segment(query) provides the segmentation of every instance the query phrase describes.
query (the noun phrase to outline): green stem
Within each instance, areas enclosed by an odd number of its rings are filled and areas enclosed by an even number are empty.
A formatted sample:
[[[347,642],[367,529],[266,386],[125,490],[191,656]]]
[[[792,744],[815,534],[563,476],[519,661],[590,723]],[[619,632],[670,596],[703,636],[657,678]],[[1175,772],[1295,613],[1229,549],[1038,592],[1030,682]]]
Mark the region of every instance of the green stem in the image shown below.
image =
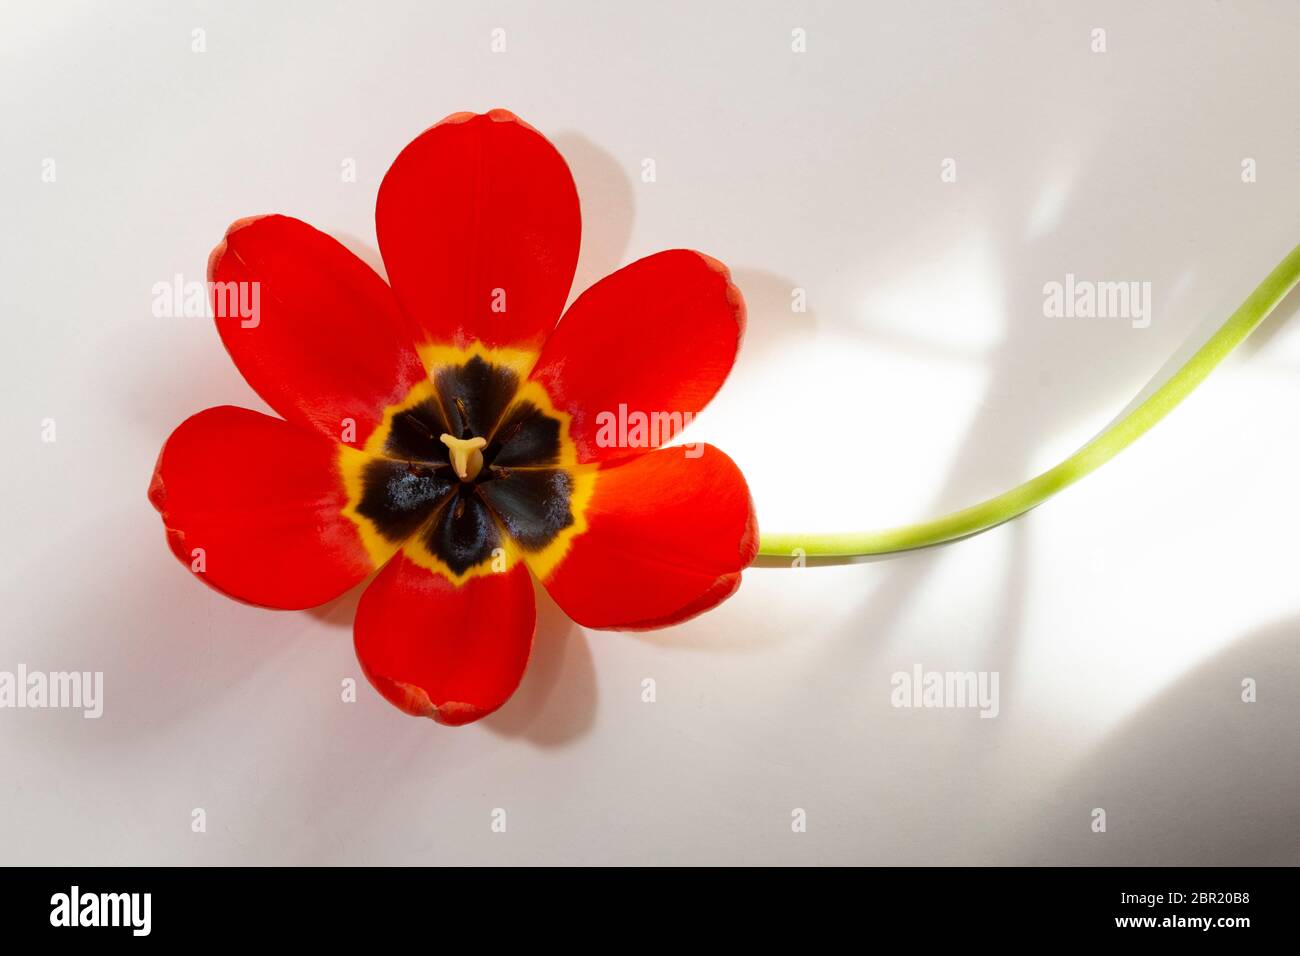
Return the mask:
[[[1300,279],[1300,245],[1278,265],[1196,353],[1177,372],[1145,400],[1061,463],[1007,492],[974,505],[925,522],[877,531],[812,534],[788,533],[762,534],[759,554],[788,556],[800,550],[808,556],[861,556],[893,552],[940,544],[980,532],[1023,514],[1104,464],[1152,427],[1174,408],[1275,309]]]

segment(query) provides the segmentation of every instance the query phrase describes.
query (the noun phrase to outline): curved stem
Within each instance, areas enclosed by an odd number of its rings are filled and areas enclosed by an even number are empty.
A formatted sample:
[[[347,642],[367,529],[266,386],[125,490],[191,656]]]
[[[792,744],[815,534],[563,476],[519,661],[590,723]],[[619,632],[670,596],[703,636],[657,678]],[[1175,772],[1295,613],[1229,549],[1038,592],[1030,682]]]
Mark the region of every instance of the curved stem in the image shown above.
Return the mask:
[[[790,555],[798,550],[809,556],[859,556],[887,553],[939,544],[981,532],[1024,513],[1104,464],[1152,427],[1174,408],[1275,309],[1300,279],[1300,245],[1276,267],[1225,322],[1177,372],[1146,399],[1064,461],[1007,492],[974,505],[925,522],[877,531],[814,534],[782,533],[761,535],[760,555]]]

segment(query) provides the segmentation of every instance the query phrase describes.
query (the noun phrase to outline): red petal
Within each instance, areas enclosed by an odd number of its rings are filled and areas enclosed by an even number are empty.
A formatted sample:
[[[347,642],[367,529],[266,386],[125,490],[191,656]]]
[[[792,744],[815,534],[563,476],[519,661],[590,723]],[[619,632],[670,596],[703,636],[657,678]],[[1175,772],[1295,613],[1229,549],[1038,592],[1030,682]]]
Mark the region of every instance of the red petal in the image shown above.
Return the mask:
[[[459,725],[479,719],[500,707],[516,690],[530,655],[536,619],[534,594],[526,565],[516,562],[505,571],[475,575],[457,586],[441,573],[429,571],[400,552],[364,591],[354,623],[355,649],[366,677],[385,698],[409,715],[429,717],[443,724]]]
[[[376,209],[377,235],[391,284],[417,329],[417,345],[436,343],[466,346],[478,339],[485,345],[537,349],[560,315],[572,282],[579,248],[580,222],[578,198],[570,172],[562,157],[544,137],[508,111],[494,110],[486,114],[456,113],[420,135],[399,154],[381,184]]]
[[[425,374],[409,337],[393,293],[376,273],[333,238],[294,218],[266,216],[235,222],[209,259],[209,279],[213,282],[257,283],[257,313],[247,320],[240,314],[221,316],[222,289],[214,289],[214,309],[221,338],[245,378],[265,401],[288,421],[311,424],[337,441],[348,441],[347,420],[355,421],[355,440],[347,443],[361,447],[386,407],[402,399]],[[244,304],[253,305],[253,286],[243,285]]]
[[[573,539],[568,551],[543,583],[561,608],[581,625],[597,628],[643,629],[677,623],[719,604],[739,587],[740,571],[752,562],[758,549],[758,530],[749,491],[740,471],[724,453],[705,444],[700,457],[690,458],[680,446],[601,464],[592,494],[582,514],[587,529]]]
[[[162,516],[172,551],[192,571],[200,548],[204,567],[196,576],[232,597],[267,607],[297,609],[315,606],[333,599],[362,580],[374,567],[353,523],[340,513],[347,500],[338,467],[339,447],[312,432],[251,410],[223,406],[202,411],[183,422],[170,436],[160,453],[149,491],[150,500]]]
[[[641,259],[598,282],[576,299],[545,346],[531,376],[543,384],[557,407],[573,416],[569,427],[581,462],[626,455],[629,447],[644,449],[666,443],[673,435],[656,427],[649,443],[611,446],[600,438],[603,416],[619,417],[621,405],[629,415],[676,414],[681,424],[708,404],[732,368],[744,327],[745,311],[742,298],[722,263],[696,252],[675,249]]]

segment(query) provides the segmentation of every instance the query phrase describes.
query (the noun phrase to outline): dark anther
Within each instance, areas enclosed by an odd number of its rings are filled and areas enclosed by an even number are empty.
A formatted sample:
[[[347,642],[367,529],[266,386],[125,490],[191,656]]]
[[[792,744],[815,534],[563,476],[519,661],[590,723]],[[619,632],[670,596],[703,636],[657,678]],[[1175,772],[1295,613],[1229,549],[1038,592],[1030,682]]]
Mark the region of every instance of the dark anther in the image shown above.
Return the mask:
[[[408,415],[407,420],[413,425],[426,437],[432,440],[436,438],[432,430],[416,415]]]
[[[456,396],[454,403],[459,414],[462,424],[462,431],[459,437],[465,439],[472,437],[469,427],[469,418],[465,404],[462,398]]]
[[[496,443],[500,445],[505,445],[510,443],[518,434],[526,422],[526,418],[519,418],[510,429],[506,435],[497,437]]]

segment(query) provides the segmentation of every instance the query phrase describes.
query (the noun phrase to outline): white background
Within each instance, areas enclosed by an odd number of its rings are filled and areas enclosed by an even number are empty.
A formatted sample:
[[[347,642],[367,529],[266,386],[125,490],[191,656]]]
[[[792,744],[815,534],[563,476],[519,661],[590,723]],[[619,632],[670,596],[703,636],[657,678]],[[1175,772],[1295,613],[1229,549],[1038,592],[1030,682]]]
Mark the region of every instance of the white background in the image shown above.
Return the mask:
[[[1223,319],[1300,237],[1299,7],[1283,2],[1056,4],[644,3],[31,3],[0,11],[0,289],[4,548],[0,563],[0,669],[103,670],[107,702],[98,722],[69,711],[0,710],[0,861],[7,863],[1300,863],[1297,536],[1300,526],[1300,328],[1295,298],[1166,422],[1102,470],[1019,521],[958,545],[841,567],[756,567],[728,604],[683,626],[652,634],[585,633],[543,599],[535,659],[515,699],[488,720],[458,731],[402,716],[362,682],[357,703],[340,701],[340,681],[359,677],[350,632],[358,591],[312,613],[270,612],[240,605],[196,584],[172,557],[145,493],[158,448],[191,412],[223,402],[261,408],[205,320],[151,315],[155,282],[202,279],[207,253],[234,218],[284,211],[332,233],[377,267],[372,202],[386,166],[412,136],[450,112],[506,106],[550,136],[571,163],[583,203],[584,243],[576,288],[659,248],[694,246],[729,263],[750,305],[749,335],[732,379],[689,437],[714,440],[743,466],[767,530],[865,529],[921,519],[1003,490],[1058,460],[1101,429],[1165,364]],[[919,663],[927,669],[998,671],[1001,714],[892,708],[890,675]],[[1042,286],[1065,277],[1152,282],[1154,321],[1044,319]],[[807,289],[809,312],[790,312],[791,288]],[[1240,702],[1245,677],[1258,681],[1258,703]],[[807,833],[791,832],[792,808],[807,810]],[[807,29],[807,53],[791,52],[793,28]],[[505,835],[489,830],[496,807],[509,813]],[[494,27],[506,30],[507,52],[489,52]],[[1107,52],[1091,53],[1093,28],[1107,30]],[[939,181],[946,157],[957,160],[957,183]],[[195,807],[207,811],[207,833],[190,832]],[[1245,157],[1257,161],[1258,183],[1241,182]],[[657,681],[657,703],[641,702],[644,677]],[[1107,833],[1089,830],[1096,807],[1107,810]],[[356,159],[358,182],[340,181],[344,159]],[[640,181],[645,157],[657,162],[657,183]],[[40,441],[44,418],[56,419],[57,442]],[[206,30],[207,52],[191,52],[193,29]],[[40,181],[44,159],[56,160],[57,182]]]

